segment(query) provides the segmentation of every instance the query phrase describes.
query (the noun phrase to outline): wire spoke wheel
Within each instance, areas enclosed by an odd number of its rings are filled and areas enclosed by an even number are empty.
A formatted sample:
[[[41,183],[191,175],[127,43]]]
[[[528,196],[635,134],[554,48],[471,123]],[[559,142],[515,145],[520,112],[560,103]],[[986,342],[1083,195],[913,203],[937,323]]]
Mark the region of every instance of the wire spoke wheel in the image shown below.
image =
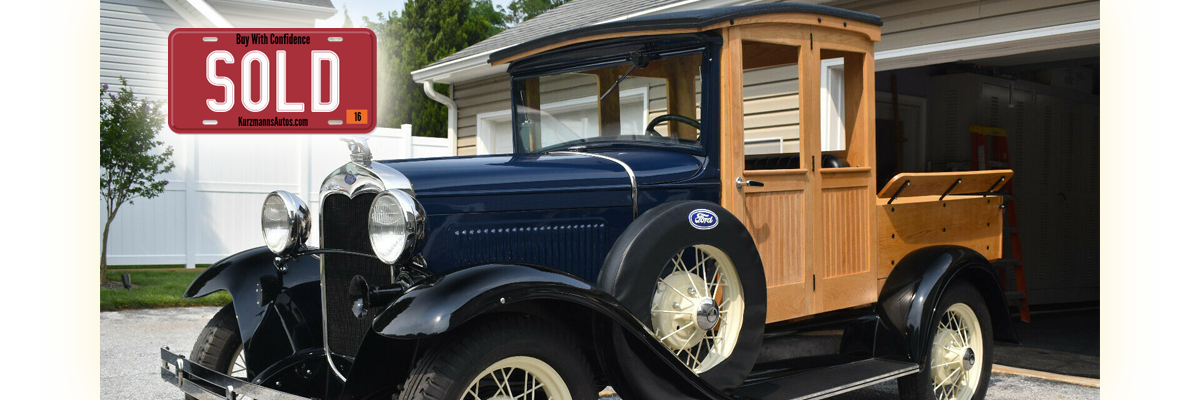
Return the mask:
[[[243,345],[240,344],[235,351],[229,366],[226,372],[229,376],[243,380],[248,380],[246,365],[244,356]],[[243,395],[235,394],[235,399],[241,399],[245,398]]]
[[[697,374],[707,371],[731,356],[743,323],[745,304],[743,289],[734,265],[727,254],[710,245],[691,245],[680,250],[666,264],[659,275],[651,305],[651,319],[655,337],[687,367]]]
[[[963,303],[957,303],[949,307],[938,323],[931,350],[930,374],[934,398],[941,400],[960,400],[971,399],[979,385],[982,369],[978,362],[984,351],[982,329],[978,318],[969,306]]]
[[[242,345],[239,345],[236,351],[232,361],[227,371],[227,375],[244,380],[247,380],[248,375],[247,374],[245,359]]]
[[[503,359],[484,369],[467,388],[460,400],[570,400],[571,396],[565,381],[553,368],[544,362],[535,358],[523,356],[515,356]]]

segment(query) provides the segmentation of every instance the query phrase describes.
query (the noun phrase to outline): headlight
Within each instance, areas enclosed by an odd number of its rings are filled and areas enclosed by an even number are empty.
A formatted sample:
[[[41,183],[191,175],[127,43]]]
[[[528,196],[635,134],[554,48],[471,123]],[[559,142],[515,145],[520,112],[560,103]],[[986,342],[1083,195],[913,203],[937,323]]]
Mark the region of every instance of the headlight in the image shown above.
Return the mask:
[[[311,226],[310,214],[307,205],[296,196],[286,191],[274,191],[268,195],[264,203],[261,218],[263,236],[267,246],[274,254],[283,255],[301,248],[307,240]]]
[[[386,264],[394,264],[407,252],[414,247],[417,241],[423,236],[424,228],[424,210],[412,196],[400,190],[393,189],[379,193],[374,199],[370,208],[368,227],[369,236],[372,247],[377,257]]]

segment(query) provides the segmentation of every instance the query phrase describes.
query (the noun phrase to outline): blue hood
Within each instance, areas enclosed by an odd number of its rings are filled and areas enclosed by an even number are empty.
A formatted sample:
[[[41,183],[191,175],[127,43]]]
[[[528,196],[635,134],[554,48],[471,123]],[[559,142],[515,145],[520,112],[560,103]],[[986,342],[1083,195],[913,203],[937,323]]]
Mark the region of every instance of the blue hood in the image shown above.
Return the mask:
[[[632,206],[630,178],[624,167],[617,162],[584,154],[559,152],[546,154],[479,156],[408,160],[380,161],[402,173],[411,181],[417,198],[430,215],[458,213]],[[681,180],[694,176],[701,168],[699,157],[669,151],[653,150],[607,150],[592,153],[622,160],[634,171],[639,187]]]

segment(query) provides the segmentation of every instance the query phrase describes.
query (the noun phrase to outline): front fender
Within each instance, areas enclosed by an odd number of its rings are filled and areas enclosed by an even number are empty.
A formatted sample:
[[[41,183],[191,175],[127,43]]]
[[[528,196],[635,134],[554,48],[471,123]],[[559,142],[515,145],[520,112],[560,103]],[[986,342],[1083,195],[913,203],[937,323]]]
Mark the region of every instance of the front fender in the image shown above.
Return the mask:
[[[964,281],[974,285],[983,297],[992,320],[993,336],[996,340],[1014,342],[1018,341],[1008,310],[1006,300],[989,262],[979,253],[963,247],[946,245],[927,247],[911,252],[898,262],[888,277],[881,291],[877,305],[886,333],[880,340],[882,355],[915,362],[929,350],[922,347],[934,329],[932,317],[938,312],[935,308],[943,292],[954,281]]]
[[[314,257],[303,257],[285,262],[286,273],[281,273],[275,266],[275,255],[264,246],[246,250],[227,257],[210,266],[191,283],[184,293],[185,298],[200,298],[219,291],[230,293],[240,332],[248,368],[252,372],[263,371],[272,364],[303,349],[321,347],[320,262]]]
[[[423,281],[386,307],[373,322],[373,330],[382,336],[395,339],[416,339],[434,336],[447,332],[475,318],[504,307],[530,302],[550,302],[565,303],[582,312],[590,312],[599,324],[610,324],[618,329],[609,330],[597,325],[595,329],[596,335],[614,331],[633,339],[630,344],[641,357],[637,360],[619,360],[624,364],[638,363],[637,369],[655,371],[665,385],[674,387],[676,392],[687,398],[729,399],[728,397],[698,378],[661,345],[649,330],[609,294],[571,275],[552,269],[526,265],[488,264],[457,271]],[[612,365],[605,368],[627,368],[631,365]]]
[[[617,317],[620,307],[608,294],[577,278],[559,271],[546,268],[522,265],[488,264],[461,270],[423,281],[386,307],[373,322],[373,329],[382,336],[400,339],[414,339],[433,336],[446,332],[476,317],[503,306],[531,300],[559,300],[577,304]]]

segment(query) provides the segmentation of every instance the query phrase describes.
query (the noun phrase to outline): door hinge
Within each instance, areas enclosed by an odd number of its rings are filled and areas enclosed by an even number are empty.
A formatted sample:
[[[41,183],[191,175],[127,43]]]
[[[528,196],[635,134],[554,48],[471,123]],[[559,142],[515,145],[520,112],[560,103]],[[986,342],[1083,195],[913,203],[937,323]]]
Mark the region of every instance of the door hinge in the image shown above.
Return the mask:
[[[812,286],[814,293],[816,289],[816,278],[814,273],[812,276]]]

